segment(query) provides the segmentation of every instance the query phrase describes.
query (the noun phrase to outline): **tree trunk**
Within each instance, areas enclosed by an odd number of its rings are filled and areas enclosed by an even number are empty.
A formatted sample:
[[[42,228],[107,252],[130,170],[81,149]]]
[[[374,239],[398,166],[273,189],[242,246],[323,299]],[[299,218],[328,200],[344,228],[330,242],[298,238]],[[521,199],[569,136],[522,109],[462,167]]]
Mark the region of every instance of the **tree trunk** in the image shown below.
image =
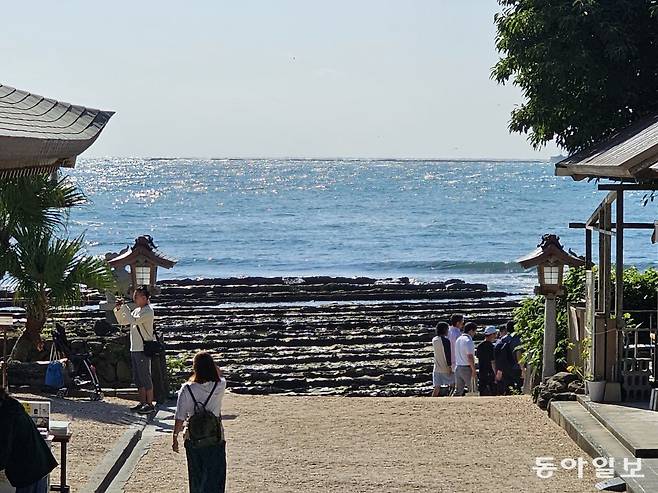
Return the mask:
[[[26,323],[25,334],[32,342],[36,347],[43,343],[41,336],[41,332],[46,322],[45,318],[28,315]]]

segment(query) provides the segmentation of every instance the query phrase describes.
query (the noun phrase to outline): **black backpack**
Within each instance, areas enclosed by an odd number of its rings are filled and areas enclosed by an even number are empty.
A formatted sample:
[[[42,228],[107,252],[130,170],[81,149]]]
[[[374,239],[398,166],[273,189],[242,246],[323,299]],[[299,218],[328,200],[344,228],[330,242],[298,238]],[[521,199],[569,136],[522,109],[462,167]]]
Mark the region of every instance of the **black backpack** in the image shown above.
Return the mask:
[[[187,430],[188,434],[188,441],[193,448],[200,448],[219,444],[224,441],[223,432],[223,428],[221,422],[221,417],[217,417],[211,412],[206,409],[207,404],[215,392],[218,382],[215,383],[204,404],[198,403],[188,384],[187,388],[194,402],[194,414],[189,418]]]

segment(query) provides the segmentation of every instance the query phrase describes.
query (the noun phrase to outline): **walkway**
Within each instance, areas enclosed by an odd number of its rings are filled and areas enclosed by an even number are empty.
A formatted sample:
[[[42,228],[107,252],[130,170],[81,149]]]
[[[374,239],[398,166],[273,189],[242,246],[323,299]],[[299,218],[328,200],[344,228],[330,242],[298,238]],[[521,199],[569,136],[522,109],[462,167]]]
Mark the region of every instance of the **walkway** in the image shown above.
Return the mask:
[[[225,424],[228,440],[229,488],[230,493],[253,492],[433,492],[575,492],[592,491],[595,478],[591,467],[585,470],[581,480],[573,470],[558,469],[551,479],[539,479],[532,468],[536,457],[577,458],[589,459],[566,434],[525,396],[489,398],[365,398],[254,396],[228,394],[224,404]],[[160,412],[153,423],[144,431],[142,440],[113,484],[111,491],[137,493],[152,490],[156,484],[160,491],[186,492],[187,478],[184,454],[175,454],[170,450],[172,418],[171,408]]]

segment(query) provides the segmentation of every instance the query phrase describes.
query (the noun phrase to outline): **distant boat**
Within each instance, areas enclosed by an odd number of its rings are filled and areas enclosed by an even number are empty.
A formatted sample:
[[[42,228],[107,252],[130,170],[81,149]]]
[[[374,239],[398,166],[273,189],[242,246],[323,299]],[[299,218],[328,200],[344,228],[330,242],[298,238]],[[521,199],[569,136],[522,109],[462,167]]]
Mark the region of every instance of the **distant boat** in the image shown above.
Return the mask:
[[[568,156],[560,154],[558,155],[551,156],[549,160],[550,164],[555,164],[567,158]]]

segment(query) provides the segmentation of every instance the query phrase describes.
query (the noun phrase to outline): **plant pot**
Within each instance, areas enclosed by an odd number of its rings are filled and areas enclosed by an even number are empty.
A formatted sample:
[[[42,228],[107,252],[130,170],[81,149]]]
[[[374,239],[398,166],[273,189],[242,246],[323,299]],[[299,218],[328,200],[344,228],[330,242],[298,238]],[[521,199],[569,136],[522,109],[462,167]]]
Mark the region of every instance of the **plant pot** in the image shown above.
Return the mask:
[[[591,401],[594,402],[603,402],[605,394],[606,381],[586,381],[586,389]]]

